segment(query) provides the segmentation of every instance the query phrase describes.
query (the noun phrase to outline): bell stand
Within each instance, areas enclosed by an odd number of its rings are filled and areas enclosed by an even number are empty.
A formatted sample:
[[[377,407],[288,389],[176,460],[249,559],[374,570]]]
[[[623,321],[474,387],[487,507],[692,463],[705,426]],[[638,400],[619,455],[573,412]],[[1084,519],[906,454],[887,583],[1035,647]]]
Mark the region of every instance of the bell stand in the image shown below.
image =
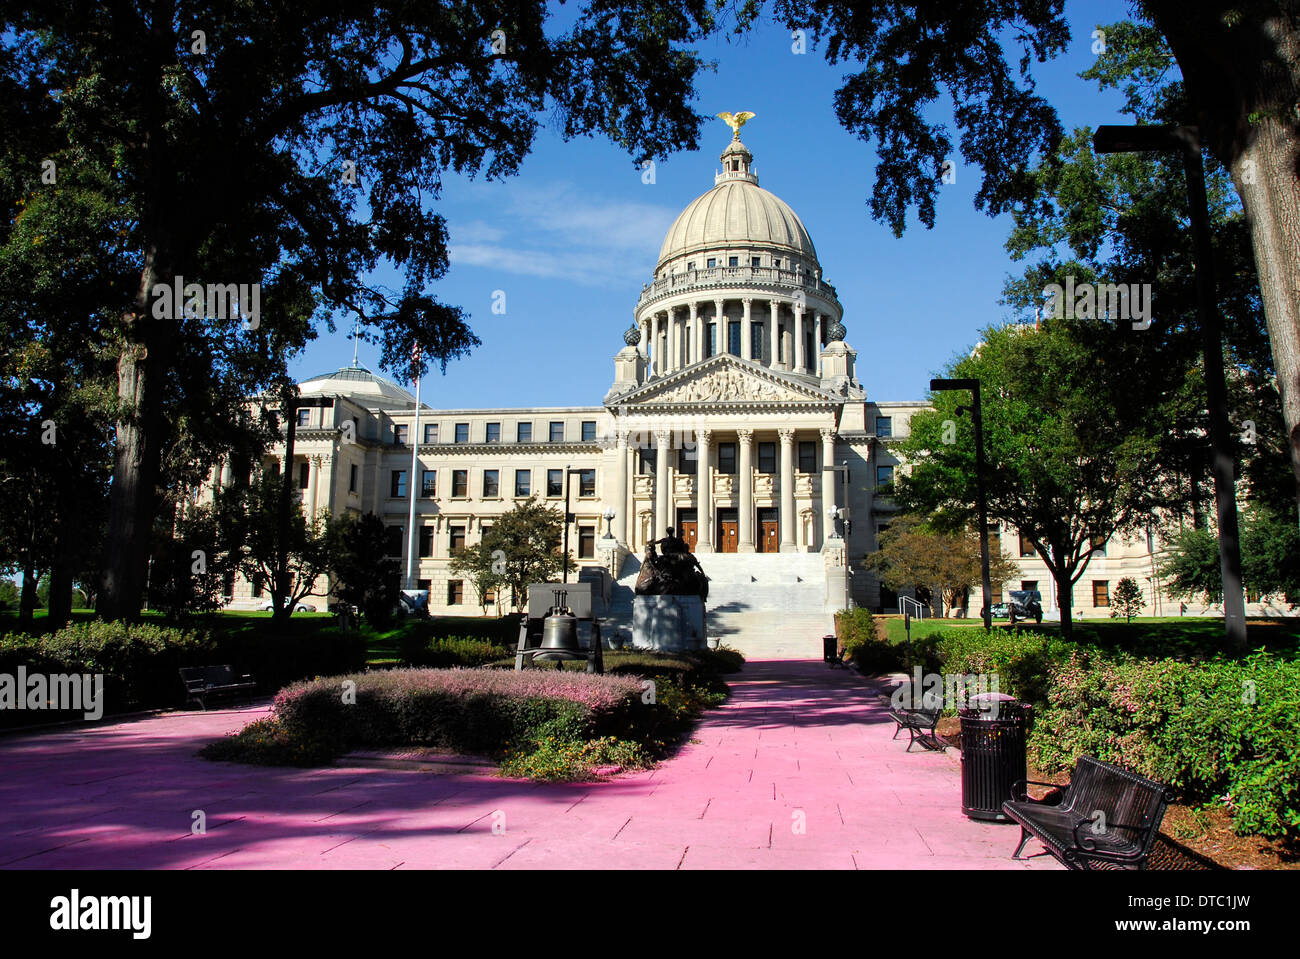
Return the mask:
[[[562,584],[538,584],[529,588],[529,615],[522,619],[515,660],[515,670],[520,671],[539,658],[543,661],[556,661],[556,669],[563,669],[563,661],[587,659],[587,674],[604,674],[602,641],[599,619],[591,614],[573,616],[580,623],[585,622],[592,623],[590,649],[573,651],[541,648],[545,616],[532,616],[537,609],[534,599],[534,590],[544,588],[549,591]],[[592,609],[588,596],[587,605],[579,607],[579,612]],[[564,584],[568,589],[573,590],[573,584]]]

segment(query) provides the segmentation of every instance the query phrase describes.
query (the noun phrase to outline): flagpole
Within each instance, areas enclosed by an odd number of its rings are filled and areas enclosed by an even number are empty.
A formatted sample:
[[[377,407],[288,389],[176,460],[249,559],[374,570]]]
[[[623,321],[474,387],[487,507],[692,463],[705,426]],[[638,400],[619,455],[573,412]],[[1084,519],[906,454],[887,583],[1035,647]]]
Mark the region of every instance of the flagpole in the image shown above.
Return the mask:
[[[406,571],[405,577],[408,591],[417,588],[415,576],[416,530],[415,522],[416,506],[416,485],[418,461],[420,413],[420,387],[421,379],[417,373],[415,380],[415,411],[411,437],[412,455],[408,488],[410,499],[408,521],[408,541]],[[419,358],[418,346],[414,353],[413,362],[418,364]]]

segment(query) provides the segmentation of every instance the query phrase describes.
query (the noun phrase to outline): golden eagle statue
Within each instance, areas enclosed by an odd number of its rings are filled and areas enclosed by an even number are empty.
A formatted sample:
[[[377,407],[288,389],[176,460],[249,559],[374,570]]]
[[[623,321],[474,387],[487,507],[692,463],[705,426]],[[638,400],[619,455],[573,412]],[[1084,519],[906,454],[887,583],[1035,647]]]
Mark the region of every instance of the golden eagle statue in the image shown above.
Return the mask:
[[[755,113],[746,111],[734,114],[727,112],[717,114],[717,117],[727,124],[733,130],[733,139],[739,140],[739,132],[741,127],[747,122],[756,117]]]

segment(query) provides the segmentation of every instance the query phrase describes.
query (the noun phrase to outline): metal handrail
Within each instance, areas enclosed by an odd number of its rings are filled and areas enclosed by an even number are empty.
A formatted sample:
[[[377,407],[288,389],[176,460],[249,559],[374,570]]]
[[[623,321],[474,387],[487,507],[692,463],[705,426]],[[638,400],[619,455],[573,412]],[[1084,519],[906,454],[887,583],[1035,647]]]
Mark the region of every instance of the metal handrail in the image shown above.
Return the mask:
[[[899,612],[901,616],[906,613],[909,606],[915,608],[911,615],[916,619],[924,619],[927,611],[925,605],[911,597],[899,597]]]

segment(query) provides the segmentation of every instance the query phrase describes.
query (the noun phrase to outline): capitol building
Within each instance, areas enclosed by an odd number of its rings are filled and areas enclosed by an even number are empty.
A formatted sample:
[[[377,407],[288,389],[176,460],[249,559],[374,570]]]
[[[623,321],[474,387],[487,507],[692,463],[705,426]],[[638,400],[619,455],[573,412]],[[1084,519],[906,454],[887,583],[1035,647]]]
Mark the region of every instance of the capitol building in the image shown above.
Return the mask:
[[[579,565],[607,570],[612,626],[630,629],[632,587],[647,545],[673,527],[685,538],[710,577],[709,634],[726,642],[779,618],[782,631],[814,642],[830,628],[830,614],[851,604],[896,613],[899,601],[862,564],[895,511],[886,490],[900,465],[893,448],[924,401],[877,401],[860,378],[842,303],[823,273],[812,237],[794,209],[759,184],[752,155],[737,133],[722,152],[712,187],[684,208],[670,227],[613,362],[612,385],[597,405],[579,407],[419,410],[409,391],[356,365],[302,381],[292,469],[308,515],[374,512],[389,528],[392,555],[406,568],[409,542],[416,548],[413,580],[428,590],[433,614],[497,613],[509,597],[475,596],[470,581],[449,572],[449,556],[458,546],[475,544],[496,517],[533,496],[570,513],[569,546]],[[1147,615],[1172,611],[1155,578],[1156,543],[1104,543],[1075,591],[1074,605],[1086,618],[1108,615],[1109,595],[1122,576],[1133,576],[1147,593]],[[1022,566],[1022,578],[1003,589],[1040,589],[1048,616],[1058,609],[1054,586],[1042,560],[1024,547],[1014,529],[999,530],[1005,548]],[[229,585],[229,606],[253,609],[267,600],[258,585],[241,581]],[[265,466],[283,468],[284,444],[268,453]],[[415,536],[408,529],[411,492],[415,493]]]

